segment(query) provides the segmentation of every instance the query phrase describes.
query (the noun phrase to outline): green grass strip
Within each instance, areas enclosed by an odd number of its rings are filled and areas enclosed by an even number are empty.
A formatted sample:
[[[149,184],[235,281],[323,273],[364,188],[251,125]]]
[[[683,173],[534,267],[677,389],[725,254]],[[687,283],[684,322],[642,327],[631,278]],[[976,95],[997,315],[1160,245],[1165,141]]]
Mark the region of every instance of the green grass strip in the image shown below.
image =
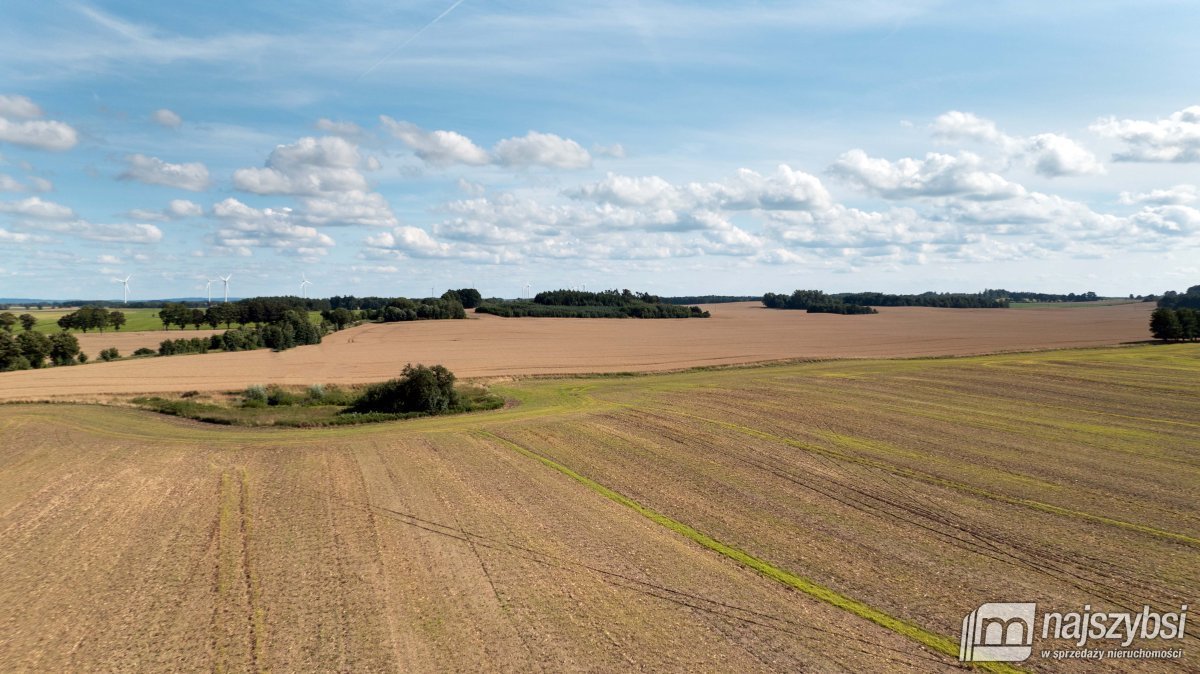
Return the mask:
[[[571,478],[598,494],[627,507],[660,525],[785,585],[913,640],[935,651],[956,659],[958,655],[958,643],[944,636],[930,631],[910,622],[894,617],[862,602],[846,596],[815,582],[774,566],[768,562],[719,541],[682,523],[645,506],[543,455],[487,431],[479,431],[482,435]],[[1010,674],[1025,671],[1002,663],[974,663],[976,667],[991,672]]]

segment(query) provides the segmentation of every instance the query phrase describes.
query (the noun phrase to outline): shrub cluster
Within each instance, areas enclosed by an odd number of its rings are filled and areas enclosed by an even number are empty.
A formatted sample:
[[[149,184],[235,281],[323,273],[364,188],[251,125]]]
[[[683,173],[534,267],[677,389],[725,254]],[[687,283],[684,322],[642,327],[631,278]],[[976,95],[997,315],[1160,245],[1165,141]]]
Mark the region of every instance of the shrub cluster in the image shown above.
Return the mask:
[[[86,333],[92,329],[103,331],[109,327],[118,330],[127,322],[124,312],[115,310],[110,311],[101,306],[89,305],[61,317],[57,321],[58,326],[64,330],[77,329]]]
[[[440,365],[430,366],[409,364],[405,366],[400,378],[368,386],[361,396],[347,411],[353,413],[408,413],[413,412],[431,414],[445,413],[458,407],[459,401],[454,385],[455,377],[452,372]]]
[[[47,363],[47,358],[55,366],[73,365],[77,362],[86,362],[86,355],[81,354],[78,341],[74,335],[64,332],[48,335],[30,331],[21,332],[14,337],[6,331],[0,331],[0,371],[7,371],[43,368]]]

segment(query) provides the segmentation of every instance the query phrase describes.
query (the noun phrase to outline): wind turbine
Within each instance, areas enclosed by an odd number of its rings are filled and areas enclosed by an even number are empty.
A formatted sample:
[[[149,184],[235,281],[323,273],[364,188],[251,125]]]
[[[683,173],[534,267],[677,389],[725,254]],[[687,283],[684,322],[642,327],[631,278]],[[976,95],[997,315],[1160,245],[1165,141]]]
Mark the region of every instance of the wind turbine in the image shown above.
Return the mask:
[[[531,289],[531,284],[527,281],[524,286],[524,289],[525,297],[528,297],[529,292]]]
[[[224,302],[228,304],[228,293],[229,281],[232,275],[230,274],[223,277],[218,277],[223,281],[224,287]]]
[[[116,281],[122,283],[123,287],[123,303],[126,304],[128,303],[129,282],[131,275],[127,275],[126,279],[116,279]]]
[[[211,293],[211,287],[215,280],[207,280],[206,286],[207,296],[207,303],[210,307],[212,302]]]
[[[302,281],[300,285],[302,295],[302,299],[307,297],[306,292],[306,287],[312,283],[306,279],[306,275],[302,272]]]

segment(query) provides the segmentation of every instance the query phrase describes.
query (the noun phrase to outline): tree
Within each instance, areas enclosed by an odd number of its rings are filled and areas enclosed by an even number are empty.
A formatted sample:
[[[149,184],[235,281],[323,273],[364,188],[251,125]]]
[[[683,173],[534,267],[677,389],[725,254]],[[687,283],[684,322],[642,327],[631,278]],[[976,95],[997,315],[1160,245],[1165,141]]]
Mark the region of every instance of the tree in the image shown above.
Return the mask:
[[[24,356],[17,342],[11,335],[6,332],[0,331],[0,371],[5,371],[27,369],[31,366],[29,362]]]
[[[126,323],[126,317],[123,312],[114,310],[114,311],[109,312],[107,319],[110,326],[119,331]]]
[[[16,338],[16,342],[21,354],[28,362],[31,368],[41,368],[50,352],[51,347],[50,340],[45,334],[30,331],[20,333]]]
[[[1177,340],[1183,338],[1183,328],[1175,310],[1163,307],[1154,310],[1150,322],[1150,330],[1155,339],[1166,340]]]
[[[19,316],[19,320],[24,330],[28,331],[32,330],[38,321],[37,318],[30,314],[26,313]]]
[[[115,348],[108,348],[99,352],[99,360],[107,362],[112,361],[120,358],[119,351]]]
[[[61,332],[53,335],[50,339],[50,348],[49,355],[54,364],[60,366],[73,364],[80,353],[80,346],[76,337],[70,333],[65,332]],[[34,334],[32,333],[21,333],[24,334]]]
[[[10,312],[0,313],[0,329],[10,333],[13,331],[13,327],[18,321],[17,317]]]
[[[1196,309],[1185,308],[1174,310],[1179,321],[1181,328],[1180,339],[1193,340],[1200,339],[1200,313]]]
[[[429,366],[407,364],[400,378],[370,386],[350,410],[354,412],[372,412],[395,413],[418,412],[433,414],[446,412],[459,405],[459,399],[454,386],[456,376],[442,365]]]

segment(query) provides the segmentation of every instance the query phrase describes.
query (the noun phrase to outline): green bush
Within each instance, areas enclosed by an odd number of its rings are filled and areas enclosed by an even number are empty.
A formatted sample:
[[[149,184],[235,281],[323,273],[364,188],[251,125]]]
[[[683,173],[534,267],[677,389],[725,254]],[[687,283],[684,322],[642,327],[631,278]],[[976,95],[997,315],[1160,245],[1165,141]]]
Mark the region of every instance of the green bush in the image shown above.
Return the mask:
[[[99,358],[101,361],[108,362],[121,358],[119,352],[116,348],[103,349],[99,354]]]
[[[267,407],[268,396],[266,388],[260,385],[254,385],[247,388],[243,393],[243,407]]]
[[[156,350],[144,347],[140,347],[131,354],[135,357],[153,356],[157,354]]]
[[[414,412],[432,414],[446,413],[459,406],[459,398],[454,386],[455,375],[441,365],[429,366],[408,364],[403,370],[401,378],[369,386],[358,400],[347,411],[353,413],[369,413],[373,412],[393,414]]]
[[[301,397],[274,385],[267,388],[266,395],[266,401],[269,406],[290,406],[299,404],[301,401]]]

